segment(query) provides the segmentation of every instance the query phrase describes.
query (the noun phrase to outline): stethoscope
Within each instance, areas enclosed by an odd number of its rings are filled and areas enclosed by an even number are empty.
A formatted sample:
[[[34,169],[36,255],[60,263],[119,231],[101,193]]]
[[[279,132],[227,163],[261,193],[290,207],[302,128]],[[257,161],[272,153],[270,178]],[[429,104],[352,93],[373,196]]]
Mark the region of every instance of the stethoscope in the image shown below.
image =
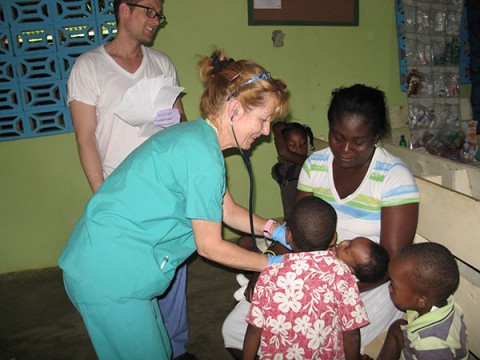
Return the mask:
[[[244,151],[240,146],[237,139],[234,128],[233,123],[233,117],[238,114],[235,109],[230,119],[230,124],[234,139],[237,146],[239,150],[248,172],[249,176],[249,184],[250,188],[249,193],[249,212],[250,230],[252,241],[252,247],[253,251],[258,252],[258,249],[256,244],[256,240],[254,228],[253,217],[253,190],[254,186],[253,175],[248,151]]]

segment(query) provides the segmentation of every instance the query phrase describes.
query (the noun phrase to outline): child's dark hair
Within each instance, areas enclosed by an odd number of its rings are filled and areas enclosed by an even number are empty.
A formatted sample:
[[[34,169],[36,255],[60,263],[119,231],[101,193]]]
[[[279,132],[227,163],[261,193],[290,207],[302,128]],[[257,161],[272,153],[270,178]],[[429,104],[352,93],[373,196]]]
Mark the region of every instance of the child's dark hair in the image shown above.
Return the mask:
[[[455,292],[459,284],[459,270],[455,258],[447,248],[441,244],[428,242],[424,243],[413,244],[406,247],[399,252],[397,256],[408,261],[412,262],[412,275],[411,283],[417,293],[430,296],[435,304],[441,304],[451,295]]]
[[[359,281],[367,283],[373,283],[378,281],[382,279],[386,274],[388,270],[389,258],[388,253],[383,246],[372,241],[370,241],[369,247],[369,251],[370,255],[368,263],[362,264],[356,264],[353,268],[355,275]]]
[[[334,236],[336,231],[337,217],[336,213],[332,206],[325,201],[315,196],[308,196],[299,200],[295,205],[287,225],[291,232],[296,246],[301,251],[313,251],[326,250]]]
[[[314,150],[313,139],[313,133],[309,125],[307,124],[303,124],[303,125],[297,122],[293,122],[291,123],[286,123],[283,129],[282,130],[282,135],[285,141],[289,140],[288,139],[289,134],[296,131],[300,132],[307,140],[307,143],[309,143],[310,150]]]
[[[390,132],[390,126],[387,117],[387,113],[385,95],[381,90],[361,84],[356,84],[349,87],[343,87],[336,89],[332,92],[331,100],[328,111],[328,117],[329,127],[332,128],[333,123],[341,119],[346,115],[359,115],[364,117],[364,125],[370,128],[372,134],[380,139],[384,138]]]

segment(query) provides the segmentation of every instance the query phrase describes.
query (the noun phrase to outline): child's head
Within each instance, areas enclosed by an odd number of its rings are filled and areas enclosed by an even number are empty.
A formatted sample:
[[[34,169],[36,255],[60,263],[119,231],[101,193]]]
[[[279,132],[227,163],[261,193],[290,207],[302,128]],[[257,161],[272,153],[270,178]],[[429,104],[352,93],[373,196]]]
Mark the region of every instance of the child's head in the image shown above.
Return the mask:
[[[308,125],[303,125],[294,121],[293,123],[287,123],[282,130],[282,135],[284,140],[287,145],[288,149],[292,152],[302,155],[306,155],[308,150],[308,141],[310,141],[310,145],[313,146],[313,133]]]
[[[301,199],[295,204],[294,208],[287,224],[286,240],[291,246],[294,252],[320,251],[328,249],[329,245],[335,242],[336,238],[336,230],[337,216],[335,211],[332,206],[320,198],[313,196],[309,196]]]
[[[388,272],[391,280],[390,287],[390,295],[393,302],[399,309],[406,310],[414,310],[421,314],[429,312],[432,306],[440,307],[446,305],[447,298],[455,292],[459,283],[459,273],[458,266],[451,252],[445,247],[436,243],[420,243],[418,244],[413,244],[401,250],[397,255],[393,257],[390,263]]]
[[[381,280],[386,274],[388,269],[389,257],[388,253],[381,245],[376,243],[365,237],[358,237],[351,240],[344,240],[337,246],[336,251],[337,258],[346,263],[358,279],[360,282],[372,283]]]

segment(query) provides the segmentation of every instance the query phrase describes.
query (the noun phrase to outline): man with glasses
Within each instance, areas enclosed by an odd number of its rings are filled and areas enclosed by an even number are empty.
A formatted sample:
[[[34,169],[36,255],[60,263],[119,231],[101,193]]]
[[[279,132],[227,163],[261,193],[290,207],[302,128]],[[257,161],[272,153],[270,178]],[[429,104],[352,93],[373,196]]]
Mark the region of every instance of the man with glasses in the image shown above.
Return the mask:
[[[115,168],[136,148],[149,137],[139,133],[140,129],[123,121],[114,113],[127,90],[141,80],[159,77],[171,78],[173,86],[178,86],[177,74],[174,65],[167,55],[146,46],[152,44],[158,30],[167,19],[163,14],[161,0],[114,0],[113,7],[117,23],[117,33],[112,42],[81,55],[74,64],[68,82],[68,99],[75,131],[80,161],[92,192],[96,191]],[[186,264],[178,269],[176,277],[170,289],[158,302],[170,338],[174,359],[197,359],[194,355],[186,352],[185,345],[188,338],[188,325],[186,303]],[[182,102],[178,97],[173,108],[160,111],[155,118],[155,125],[165,127],[185,119]]]

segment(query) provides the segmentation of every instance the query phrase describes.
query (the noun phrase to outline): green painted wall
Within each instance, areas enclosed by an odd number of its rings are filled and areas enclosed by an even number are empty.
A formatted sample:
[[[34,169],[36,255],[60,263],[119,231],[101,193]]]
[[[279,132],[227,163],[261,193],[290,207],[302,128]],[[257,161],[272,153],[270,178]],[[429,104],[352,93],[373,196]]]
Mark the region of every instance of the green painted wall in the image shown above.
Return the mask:
[[[203,87],[199,81],[196,54],[209,55],[214,44],[236,59],[250,58],[265,66],[273,76],[287,80],[291,93],[292,119],[310,124],[316,136],[327,135],[326,110],[331,89],[359,82],[377,86],[386,92],[391,105],[406,104],[406,95],[400,92],[395,25],[394,2],[382,0],[360,0],[359,27],[285,26],[247,26],[247,2],[243,0],[165,0],[164,9],[169,22],[168,26],[159,33],[154,46],[170,55],[176,65],[182,85],[187,88],[184,103],[189,120],[199,117],[198,102]],[[78,160],[74,134],[69,134],[0,143],[0,273],[53,266],[64,244],[90,195],[89,189]],[[269,174],[276,157],[272,138],[268,137],[258,142],[251,152],[255,181],[255,212],[267,217],[281,217],[282,211],[278,187]],[[241,158],[231,151],[226,158],[229,187],[236,201],[244,205],[248,204],[248,177]],[[274,49],[271,38],[273,30],[282,30],[285,34],[284,47]],[[224,237],[230,238],[234,235],[227,230]]]

